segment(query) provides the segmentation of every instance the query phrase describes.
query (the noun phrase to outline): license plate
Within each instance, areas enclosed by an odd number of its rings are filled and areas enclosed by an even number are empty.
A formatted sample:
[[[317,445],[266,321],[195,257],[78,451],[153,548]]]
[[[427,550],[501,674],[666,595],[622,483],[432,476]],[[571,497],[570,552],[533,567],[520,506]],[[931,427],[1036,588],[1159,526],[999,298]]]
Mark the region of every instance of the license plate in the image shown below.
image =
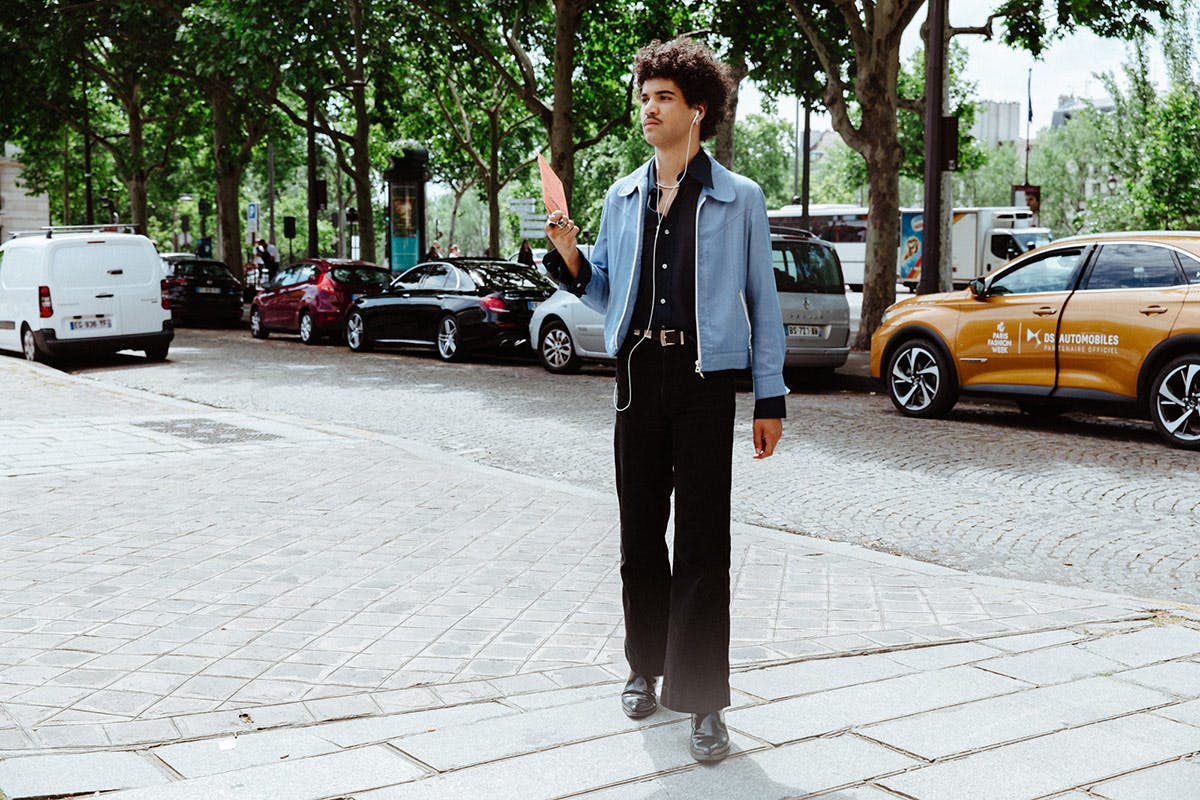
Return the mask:
[[[112,320],[108,318],[100,318],[98,319],[91,319],[73,320],[69,321],[69,330],[75,330],[104,329],[110,329],[112,326]]]
[[[222,290],[218,287],[197,287],[196,290],[198,293],[205,294],[220,294]]]
[[[528,306],[531,311],[536,309],[540,305],[541,301],[529,301]]]
[[[788,335],[794,336],[815,337],[822,337],[822,327],[807,325],[787,325]]]

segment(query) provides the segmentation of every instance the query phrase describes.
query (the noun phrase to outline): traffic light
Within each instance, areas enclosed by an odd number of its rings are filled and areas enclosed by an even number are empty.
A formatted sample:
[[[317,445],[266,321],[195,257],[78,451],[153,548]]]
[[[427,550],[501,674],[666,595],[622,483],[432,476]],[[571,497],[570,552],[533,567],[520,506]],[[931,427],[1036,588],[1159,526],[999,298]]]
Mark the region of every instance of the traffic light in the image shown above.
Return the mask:
[[[179,227],[181,232],[185,233],[189,232],[190,228],[190,222],[189,215],[185,214],[179,216]]]
[[[284,224],[284,237],[290,240],[296,236],[296,227],[297,219],[293,216],[285,216],[283,220]]]
[[[317,180],[315,183],[315,195],[314,202],[317,209],[322,210],[326,208],[328,200],[328,185],[326,180]]]
[[[203,217],[208,215],[211,210],[210,201],[206,198],[200,198],[198,201],[198,212]]]
[[[345,210],[345,218],[348,223],[355,224],[358,222],[358,213],[356,207],[350,207]]]

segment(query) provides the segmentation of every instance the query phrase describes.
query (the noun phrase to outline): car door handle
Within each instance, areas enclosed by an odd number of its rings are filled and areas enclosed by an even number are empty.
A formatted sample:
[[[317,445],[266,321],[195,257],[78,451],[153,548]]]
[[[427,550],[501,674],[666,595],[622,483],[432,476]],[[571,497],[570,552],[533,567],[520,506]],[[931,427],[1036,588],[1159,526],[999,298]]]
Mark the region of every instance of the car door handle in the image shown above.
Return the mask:
[[[1168,308],[1158,305],[1152,305],[1139,309],[1140,313],[1147,316],[1161,314],[1167,312]]]
[[[110,298],[114,297],[114,294],[110,293],[104,293],[100,294],[97,294],[95,297],[99,299]]]
[[[123,275],[123,269],[113,269],[108,271],[108,275]]]
[[[1048,316],[1053,315],[1057,313],[1057,309],[1046,306],[1044,306],[1034,310],[1033,313],[1038,316]]]
[[[410,298],[412,294],[408,293],[402,293],[401,296],[403,298]]]

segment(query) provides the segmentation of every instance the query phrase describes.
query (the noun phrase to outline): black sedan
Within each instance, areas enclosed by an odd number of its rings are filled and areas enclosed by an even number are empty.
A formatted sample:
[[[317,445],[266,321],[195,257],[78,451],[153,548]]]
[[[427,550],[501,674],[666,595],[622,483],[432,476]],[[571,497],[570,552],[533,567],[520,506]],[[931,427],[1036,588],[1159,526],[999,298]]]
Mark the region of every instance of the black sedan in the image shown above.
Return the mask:
[[[230,325],[235,325],[241,321],[243,306],[243,285],[225,264],[218,261],[198,259],[175,260],[171,265],[172,273],[165,279],[171,306],[172,317],[175,322],[206,322]]]
[[[535,269],[509,261],[463,258],[419,264],[398,276],[382,294],[356,299],[347,316],[345,339],[352,351],[361,352],[383,344],[433,346],[444,361],[461,360],[468,352],[501,350],[527,344],[529,320],[535,307],[553,293],[555,286]]]

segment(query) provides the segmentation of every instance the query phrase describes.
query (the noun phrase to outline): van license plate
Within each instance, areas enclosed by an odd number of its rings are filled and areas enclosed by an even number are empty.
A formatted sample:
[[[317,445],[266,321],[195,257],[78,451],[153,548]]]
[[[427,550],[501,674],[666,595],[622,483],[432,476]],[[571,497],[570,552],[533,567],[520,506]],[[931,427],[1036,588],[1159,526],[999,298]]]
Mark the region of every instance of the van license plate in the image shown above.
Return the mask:
[[[815,337],[822,337],[822,330],[820,326],[800,325],[788,325],[788,335],[796,336]]]
[[[69,330],[75,330],[102,329],[110,329],[112,326],[112,320],[108,318],[93,319],[73,320],[69,322]]]

